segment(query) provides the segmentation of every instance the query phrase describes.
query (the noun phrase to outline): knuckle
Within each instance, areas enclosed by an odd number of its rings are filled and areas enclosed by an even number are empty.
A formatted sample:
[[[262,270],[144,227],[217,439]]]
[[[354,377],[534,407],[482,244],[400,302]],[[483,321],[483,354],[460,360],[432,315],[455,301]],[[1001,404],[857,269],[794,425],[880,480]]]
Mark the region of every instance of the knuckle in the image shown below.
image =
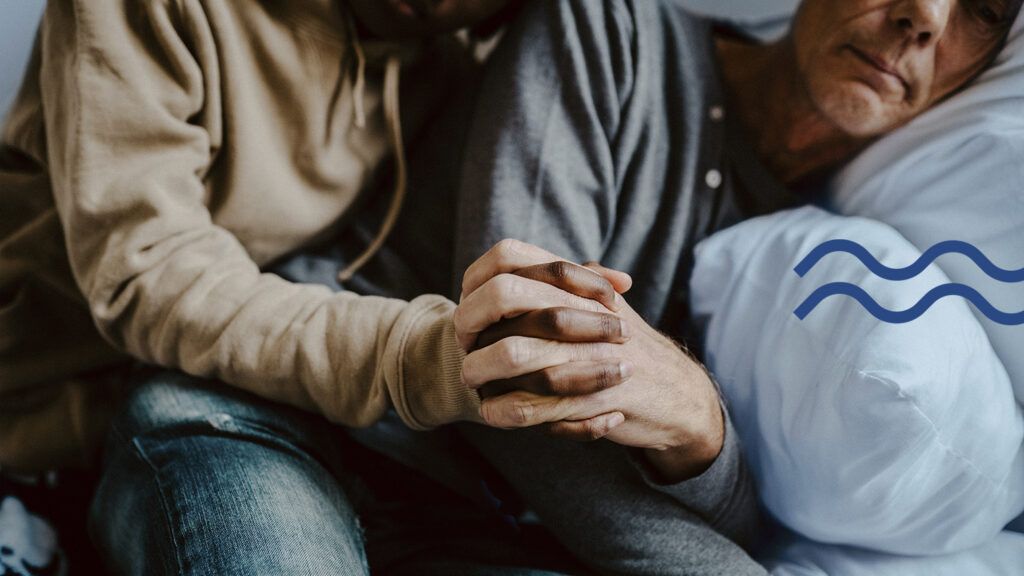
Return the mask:
[[[564,394],[565,390],[558,376],[558,372],[557,368],[546,368],[537,375],[540,382],[540,386],[549,393],[555,395],[559,395]]]
[[[499,259],[508,259],[513,257],[521,251],[521,243],[517,240],[509,238],[506,238],[499,241],[494,247],[495,255],[499,257]]]
[[[609,388],[614,385],[618,374],[618,370],[615,366],[613,374],[613,367],[604,364],[599,371],[596,378],[596,382],[598,390],[604,390]]]
[[[572,276],[573,272],[572,265],[566,261],[554,261],[549,263],[545,266],[547,272],[552,279],[560,281],[568,280]]]
[[[618,338],[621,332],[619,320],[615,316],[608,314],[601,314],[600,319],[600,334],[603,339],[611,339]]]
[[[515,299],[520,287],[517,278],[509,274],[504,273],[496,276],[491,280],[491,288],[493,297],[498,303],[507,304]]]
[[[510,415],[510,419],[515,425],[522,426],[526,426],[531,422],[535,409],[531,403],[524,401],[517,401],[511,405]]]
[[[508,368],[515,368],[524,364],[528,357],[528,352],[525,341],[520,337],[509,337],[502,340],[497,344],[498,348],[498,359],[501,364]]]
[[[547,329],[549,333],[556,334],[560,334],[564,333],[570,328],[572,323],[571,314],[571,309],[560,308],[548,308],[543,311],[540,319],[543,324],[543,327]]]

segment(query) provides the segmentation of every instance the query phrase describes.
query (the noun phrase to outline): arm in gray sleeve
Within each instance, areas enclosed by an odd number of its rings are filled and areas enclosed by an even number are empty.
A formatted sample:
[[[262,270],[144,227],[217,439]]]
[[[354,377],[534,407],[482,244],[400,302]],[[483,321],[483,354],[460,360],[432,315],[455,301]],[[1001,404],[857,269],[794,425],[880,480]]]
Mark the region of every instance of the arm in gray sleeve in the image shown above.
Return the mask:
[[[760,521],[755,485],[743,458],[739,437],[732,424],[729,412],[724,409],[725,431],[723,448],[714,463],[700,475],[682,482],[672,483],[665,482],[659,473],[649,462],[641,450],[630,450],[629,457],[645,483],[649,488],[669,496],[679,504],[699,516],[713,528],[734,541],[744,544],[751,544]]]
[[[692,200],[686,184],[692,162],[675,159],[676,132],[688,129],[673,107],[684,103],[665,99],[660,74],[684,81],[663,70],[658,59],[676,45],[653,47],[672,27],[662,21],[666,3],[645,0],[567,1],[528,2],[490,61],[468,137],[462,177],[456,246],[454,294],[459,294],[463,270],[498,240],[509,237],[531,242],[572,261],[603,260],[613,266],[636,263],[637,288],[629,295],[642,303],[657,289],[666,294],[683,251]],[[727,425],[726,445],[715,464],[701,476],[679,485],[663,486],[632,462],[627,448],[604,441],[584,445],[555,439],[534,431],[509,432],[464,424],[459,430],[497,470],[562,543],[594,569],[605,574],[767,574],[731,539],[756,521],[756,505],[731,425]],[[636,28],[640,23],[653,29],[649,36]],[[608,262],[606,255],[628,254]],[[638,311],[659,309],[641,304]]]

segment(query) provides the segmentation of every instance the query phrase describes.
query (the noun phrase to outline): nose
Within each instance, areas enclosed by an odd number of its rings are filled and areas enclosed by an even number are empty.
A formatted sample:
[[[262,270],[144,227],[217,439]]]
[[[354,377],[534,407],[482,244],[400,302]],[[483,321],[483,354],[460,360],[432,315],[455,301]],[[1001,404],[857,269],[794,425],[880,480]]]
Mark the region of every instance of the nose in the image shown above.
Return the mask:
[[[890,18],[900,30],[904,32],[910,41],[923,48],[937,42],[942,36],[950,19],[955,0],[897,0],[891,8]]]

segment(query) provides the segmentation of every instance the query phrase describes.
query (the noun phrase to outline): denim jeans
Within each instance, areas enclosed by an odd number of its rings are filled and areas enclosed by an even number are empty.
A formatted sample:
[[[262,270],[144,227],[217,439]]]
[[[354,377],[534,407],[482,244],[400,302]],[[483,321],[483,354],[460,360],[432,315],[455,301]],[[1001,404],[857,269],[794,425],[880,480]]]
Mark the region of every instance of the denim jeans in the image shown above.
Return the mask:
[[[154,575],[362,574],[469,575],[544,575],[582,572],[552,538],[539,530],[507,523],[500,514],[477,505],[408,468],[354,443],[343,429],[313,415],[265,401],[221,384],[203,381],[177,372],[147,368],[140,369],[139,382],[113,426],[105,454],[104,473],[90,512],[90,531],[109,567],[118,573]]]

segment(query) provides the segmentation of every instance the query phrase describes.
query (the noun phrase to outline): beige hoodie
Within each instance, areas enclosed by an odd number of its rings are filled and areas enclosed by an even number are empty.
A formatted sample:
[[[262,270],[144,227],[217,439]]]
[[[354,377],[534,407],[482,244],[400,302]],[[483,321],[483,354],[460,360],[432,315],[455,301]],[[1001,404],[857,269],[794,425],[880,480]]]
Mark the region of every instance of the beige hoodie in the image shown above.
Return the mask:
[[[392,405],[410,426],[420,429],[458,420],[478,420],[478,398],[460,383],[462,353],[454,338],[451,316],[454,304],[439,296],[423,296],[411,302],[330,292],[326,287],[293,284],[260,271],[260,266],[332,232],[400,138],[390,143],[382,103],[386,47],[366,46],[365,86],[355,95],[358,62],[345,2],[334,0],[50,0],[29,72],[5,128],[0,156],[0,465],[29,469],[80,461],[93,450],[121,393],[113,367],[125,364],[127,356],[226,382],[262,396],[321,413],[335,423],[369,426]],[[462,68],[440,40],[403,53],[402,86],[404,132],[413,131],[440,102]]]

